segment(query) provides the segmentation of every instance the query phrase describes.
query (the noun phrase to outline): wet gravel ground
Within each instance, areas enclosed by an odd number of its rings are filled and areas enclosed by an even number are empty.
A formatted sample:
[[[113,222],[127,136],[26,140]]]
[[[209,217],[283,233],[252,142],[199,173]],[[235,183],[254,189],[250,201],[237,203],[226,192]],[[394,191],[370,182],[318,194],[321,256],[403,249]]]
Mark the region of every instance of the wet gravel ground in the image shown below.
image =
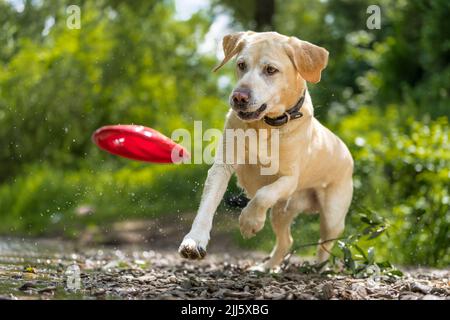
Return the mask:
[[[300,261],[293,258],[282,272],[261,274],[247,271],[248,267],[263,259],[265,255],[258,253],[209,254],[203,261],[188,261],[180,258],[174,250],[166,251],[156,251],[133,247],[120,247],[78,248],[74,245],[52,241],[26,242],[15,243],[2,240],[0,244],[0,299],[358,299],[394,299],[415,300],[419,299],[450,300],[450,270],[412,269],[403,269],[405,276],[401,278],[378,276],[365,279],[358,279],[341,275],[325,276],[314,274],[303,274],[299,272]],[[79,278],[76,276],[79,267]]]

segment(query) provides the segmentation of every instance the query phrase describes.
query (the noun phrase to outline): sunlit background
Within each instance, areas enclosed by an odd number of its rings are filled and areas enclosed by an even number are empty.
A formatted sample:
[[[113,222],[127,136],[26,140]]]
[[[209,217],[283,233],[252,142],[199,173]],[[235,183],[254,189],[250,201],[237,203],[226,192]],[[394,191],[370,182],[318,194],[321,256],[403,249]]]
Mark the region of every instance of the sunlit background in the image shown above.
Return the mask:
[[[446,0],[378,1],[381,8],[381,29],[369,30],[366,25],[370,0],[280,1],[195,0],[187,1],[122,0],[76,1],[0,0],[0,234],[4,237],[61,237],[67,239],[104,242],[111,237],[113,226],[125,221],[160,221],[168,218],[181,230],[186,230],[198,205],[208,165],[151,165],[118,158],[97,149],[89,137],[96,128],[109,124],[140,124],[152,127],[169,136],[177,128],[193,129],[193,121],[202,119],[204,128],[222,128],[227,107],[227,97],[234,81],[231,64],[216,74],[210,72],[222,54],[220,42],[224,34],[240,30],[273,30],[318,44],[330,50],[330,61],[319,84],[309,86],[318,119],[339,135],[351,149],[356,164],[354,201],[347,222],[346,235],[359,231],[361,212],[385,218],[389,227],[380,237],[360,244],[365,249],[374,245],[378,258],[405,265],[423,265],[448,267],[450,263],[450,215],[449,211],[450,152],[448,118],[450,114],[449,90],[450,86],[450,2]],[[269,222],[257,238],[243,241],[236,226],[238,211],[221,204],[215,226],[230,235],[237,246],[269,250],[274,241]],[[318,241],[318,216],[301,216],[293,227],[296,244]],[[81,8],[81,26],[80,30],[68,28],[66,8],[73,3]],[[180,230],[170,242],[175,251],[183,235]],[[226,196],[241,192],[232,182]],[[145,237],[141,243],[150,247],[158,245]],[[313,248],[304,248],[299,254],[312,255]],[[159,239],[171,236],[161,231]]]

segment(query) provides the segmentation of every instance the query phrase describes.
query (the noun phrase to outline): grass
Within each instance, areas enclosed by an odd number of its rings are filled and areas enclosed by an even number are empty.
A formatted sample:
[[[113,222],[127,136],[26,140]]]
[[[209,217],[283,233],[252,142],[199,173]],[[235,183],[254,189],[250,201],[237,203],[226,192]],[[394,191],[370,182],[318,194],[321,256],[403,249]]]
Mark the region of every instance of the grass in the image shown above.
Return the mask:
[[[116,170],[94,170],[87,168],[75,171],[67,171],[46,166],[32,167],[9,183],[0,186],[0,215],[2,219],[0,234],[9,234],[35,236],[62,233],[67,236],[73,236],[81,228],[97,225],[101,226],[113,222],[133,218],[154,218],[163,214],[169,214],[195,210],[199,202],[202,189],[203,178],[206,174],[206,168],[201,166],[187,166],[147,165],[135,163]]]

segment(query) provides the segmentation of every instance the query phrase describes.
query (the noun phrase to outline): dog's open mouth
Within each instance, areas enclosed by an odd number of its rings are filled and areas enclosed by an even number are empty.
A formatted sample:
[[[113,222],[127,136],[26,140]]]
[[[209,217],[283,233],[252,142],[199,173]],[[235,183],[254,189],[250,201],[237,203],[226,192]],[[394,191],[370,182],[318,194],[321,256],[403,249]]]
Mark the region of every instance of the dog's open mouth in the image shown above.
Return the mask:
[[[267,106],[266,104],[262,104],[258,109],[252,112],[237,111],[237,114],[240,119],[245,120],[254,120],[259,119],[261,114],[266,110]]]

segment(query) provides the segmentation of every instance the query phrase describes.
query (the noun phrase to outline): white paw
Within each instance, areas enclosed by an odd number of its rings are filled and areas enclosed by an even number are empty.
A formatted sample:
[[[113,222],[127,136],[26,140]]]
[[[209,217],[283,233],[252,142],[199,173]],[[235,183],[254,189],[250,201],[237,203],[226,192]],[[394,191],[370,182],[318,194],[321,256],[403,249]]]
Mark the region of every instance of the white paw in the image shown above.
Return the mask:
[[[278,266],[271,265],[270,262],[263,262],[265,263],[260,263],[253,266],[247,269],[248,271],[253,272],[263,273],[270,272],[277,273],[280,271],[280,267]]]
[[[266,209],[259,208],[251,202],[243,209],[239,218],[240,228],[241,233],[244,238],[250,238],[256,235],[256,233],[260,231],[264,226],[265,221],[266,217]]]
[[[265,273],[266,272],[270,269],[264,264],[266,263],[259,263],[247,269],[248,271],[253,272]]]
[[[206,252],[207,240],[202,239],[204,240],[197,238],[199,237],[190,236],[190,234],[186,235],[181,244],[178,250],[179,254],[184,258],[191,259],[202,259],[206,256]]]

